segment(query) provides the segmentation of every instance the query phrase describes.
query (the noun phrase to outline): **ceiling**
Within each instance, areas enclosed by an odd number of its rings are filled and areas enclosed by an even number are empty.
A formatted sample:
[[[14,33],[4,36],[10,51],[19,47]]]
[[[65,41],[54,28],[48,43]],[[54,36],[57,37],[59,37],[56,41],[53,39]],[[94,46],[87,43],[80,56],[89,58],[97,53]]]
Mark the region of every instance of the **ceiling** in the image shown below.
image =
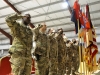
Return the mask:
[[[65,6],[67,5],[66,0],[7,0],[10,2],[20,11],[21,11],[22,15],[27,14],[25,13],[29,13],[32,17],[32,23],[34,23],[34,25],[44,22],[46,23],[48,29],[49,28],[55,28],[53,29],[64,28],[62,29],[66,32],[66,36],[68,35],[70,38],[70,36],[72,37],[77,36],[74,33],[74,24],[70,21],[71,15],[67,7]],[[95,25],[93,26],[99,30],[100,24],[100,0],[79,0],[79,2],[81,6],[82,11],[85,11],[85,5],[88,3],[90,7],[90,11],[93,25]],[[10,30],[7,25],[5,21],[5,17],[9,15],[10,14],[15,13],[14,10],[10,9],[12,8],[8,6],[4,1],[5,0],[0,0],[0,28],[4,30],[5,31],[10,34]],[[0,44],[9,44],[9,43],[8,39],[9,40],[6,36],[1,33],[0,34]],[[72,7],[74,3],[75,0],[68,0],[69,5]],[[72,32],[74,36],[71,35]],[[67,34],[68,31],[70,34]],[[97,34],[100,35],[100,33]]]

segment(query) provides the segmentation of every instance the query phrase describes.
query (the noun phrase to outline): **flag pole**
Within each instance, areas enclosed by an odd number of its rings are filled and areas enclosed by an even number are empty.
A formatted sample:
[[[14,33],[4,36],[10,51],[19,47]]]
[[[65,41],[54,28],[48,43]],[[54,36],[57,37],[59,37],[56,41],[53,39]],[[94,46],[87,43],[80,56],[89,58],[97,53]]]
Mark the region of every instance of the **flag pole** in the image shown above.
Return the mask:
[[[87,32],[86,36],[87,34],[87,47],[89,51],[88,56],[89,54],[88,59],[89,57],[89,62],[88,67],[89,69],[88,68],[89,74],[90,75],[91,75],[92,67],[92,53],[91,49],[92,49],[90,40],[91,42],[92,40],[92,34],[91,29],[88,29]]]
[[[80,75],[82,75],[82,70],[81,59],[82,61],[81,56],[81,36],[80,38],[79,33],[78,34],[79,42],[79,53],[80,65]],[[77,19],[78,27],[78,31],[79,32],[79,19]]]
[[[85,50],[84,52],[85,48],[83,43],[84,41],[82,36],[82,52],[83,58],[82,56],[83,62],[83,69],[84,75],[85,75],[86,71],[85,68],[86,70],[85,66],[84,57]]]

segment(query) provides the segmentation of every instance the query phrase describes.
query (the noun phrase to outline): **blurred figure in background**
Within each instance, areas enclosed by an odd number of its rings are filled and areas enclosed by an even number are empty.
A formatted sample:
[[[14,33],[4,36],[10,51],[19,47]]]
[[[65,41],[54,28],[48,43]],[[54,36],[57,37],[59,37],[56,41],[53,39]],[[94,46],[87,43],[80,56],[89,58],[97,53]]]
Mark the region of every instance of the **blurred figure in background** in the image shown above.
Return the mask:
[[[58,43],[57,38],[55,32],[55,30],[53,29],[49,29],[48,34],[50,41],[50,50],[49,57],[50,61],[49,59],[50,62],[49,67],[49,75],[57,75],[57,70],[58,66],[57,68],[58,64],[57,65],[58,61]]]
[[[33,32],[35,36],[34,39],[34,40],[36,43],[36,47],[33,54],[35,55],[37,60],[36,61],[36,65],[37,63],[36,67],[39,75],[47,75],[48,72],[47,72],[49,65],[49,53],[50,49],[49,45],[50,47],[49,39],[46,34],[46,25],[45,24],[41,24],[37,27],[33,28]]]
[[[73,50],[72,57],[72,68],[73,66],[72,70],[72,74],[75,75],[76,75],[77,72],[78,74],[79,62],[79,48],[78,41],[75,40],[77,39],[72,39],[72,46]]]
[[[66,62],[66,66],[67,68],[66,67],[67,75],[69,75],[71,74],[72,62],[72,52],[73,50],[71,46],[72,46],[72,42],[69,40],[67,40],[66,43],[66,49],[67,47],[66,52],[67,57],[66,60],[67,58]]]
[[[61,28],[62,29],[58,29],[57,34],[58,48],[58,75],[64,75],[65,71],[65,69],[66,63],[65,65],[66,59],[65,61],[66,53],[66,45],[63,38],[63,29]]]

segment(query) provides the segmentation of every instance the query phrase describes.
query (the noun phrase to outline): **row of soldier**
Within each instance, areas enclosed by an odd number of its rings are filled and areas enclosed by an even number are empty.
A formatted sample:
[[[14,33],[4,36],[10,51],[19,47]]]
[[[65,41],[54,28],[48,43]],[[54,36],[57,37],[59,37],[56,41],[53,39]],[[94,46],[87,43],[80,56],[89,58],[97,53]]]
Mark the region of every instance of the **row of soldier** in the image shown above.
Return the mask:
[[[33,30],[34,34],[35,35],[34,40],[36,43],[36,47],[34,51],[34,55],[35,55],[37,59],[36,62],[37,66],[36,64],[37,72],[35,73],[39,73],[35,75],[64,75],[66,73],[67,75],[71,75],[70,74],[72,70],[72,75],[76,75],[75,72],[78,72],[79,64],[78,43],[74,38],[72,41],[72,43],[70,40],[66,40],[66,38],[64,38],[63,29],[58,29],[56,33],[54,29],[49,29],[47,35],[46,32],[46,25],[39,25],[39,26],[34,28]]]
[[[78,55],[78,43],[77,45],[75,44],[76,42],[74,39],[72,44],[69,40],[65,41],[64,40],[63,33],[63,29],[58,29],[55,33],[53,29],[49,29],[48,33],[46,35],[46,29],[47,29],[45,24],[41,24],[31,29],[28,27],[27,27],[31,22],[31,16],[28,14],[27,14],[24,16],[16,14],[14,14],[6,17],[6,22],[10,29],[11,29],[11,33],[13,38],[13,42],[11,48],[10,47],[9,52],[11,56],[10,60],[11,64],[12,71],[13,75],[30,75],[32,64],[32,55],[36,56],[37,60],[36,61],[36,70],[38,74],[39,75],[64,75],[67,68],[67,75],[70,75],[72,69],[72,74],[75,75],[75,71],[79,70],[78,69],[79,64]],[[33,37],[36,44],[36,48],[35,46],[34,51],[31,56],[32,43]],[[21,23],[17,22],[18,19],[22,19],[22,21]],[[67,42],[67,47],[66,45]]]

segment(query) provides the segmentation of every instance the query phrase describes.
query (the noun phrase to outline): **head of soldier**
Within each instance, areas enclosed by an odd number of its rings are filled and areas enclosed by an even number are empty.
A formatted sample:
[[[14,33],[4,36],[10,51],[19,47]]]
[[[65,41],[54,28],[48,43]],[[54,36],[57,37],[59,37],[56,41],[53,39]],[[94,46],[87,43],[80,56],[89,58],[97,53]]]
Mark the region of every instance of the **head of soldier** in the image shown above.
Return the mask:
[[[66,43],[68,44],[72,41],[69,40],[67,40]]]
[[[76,39],[72,39],[72,42],[75,44],[76,43]]]
[[[61,27],[59,30],[58,28],[58,33],[62,34],[63,37],[63,29]]]
[[[45,33],[47,28],[46,25],[47,24],[42,23],[44,24],[41,24],[40,32],[41,31],[43,33]]]
[[[56,31],[52,28],[48,30],[48,34],[54,33]]]
[[[30,14],[25,14],[25,16],[23,16],[22,21],[24,25],[25,23],[26,27],[29,23],[30,25],[31,19],[31,18]]]

